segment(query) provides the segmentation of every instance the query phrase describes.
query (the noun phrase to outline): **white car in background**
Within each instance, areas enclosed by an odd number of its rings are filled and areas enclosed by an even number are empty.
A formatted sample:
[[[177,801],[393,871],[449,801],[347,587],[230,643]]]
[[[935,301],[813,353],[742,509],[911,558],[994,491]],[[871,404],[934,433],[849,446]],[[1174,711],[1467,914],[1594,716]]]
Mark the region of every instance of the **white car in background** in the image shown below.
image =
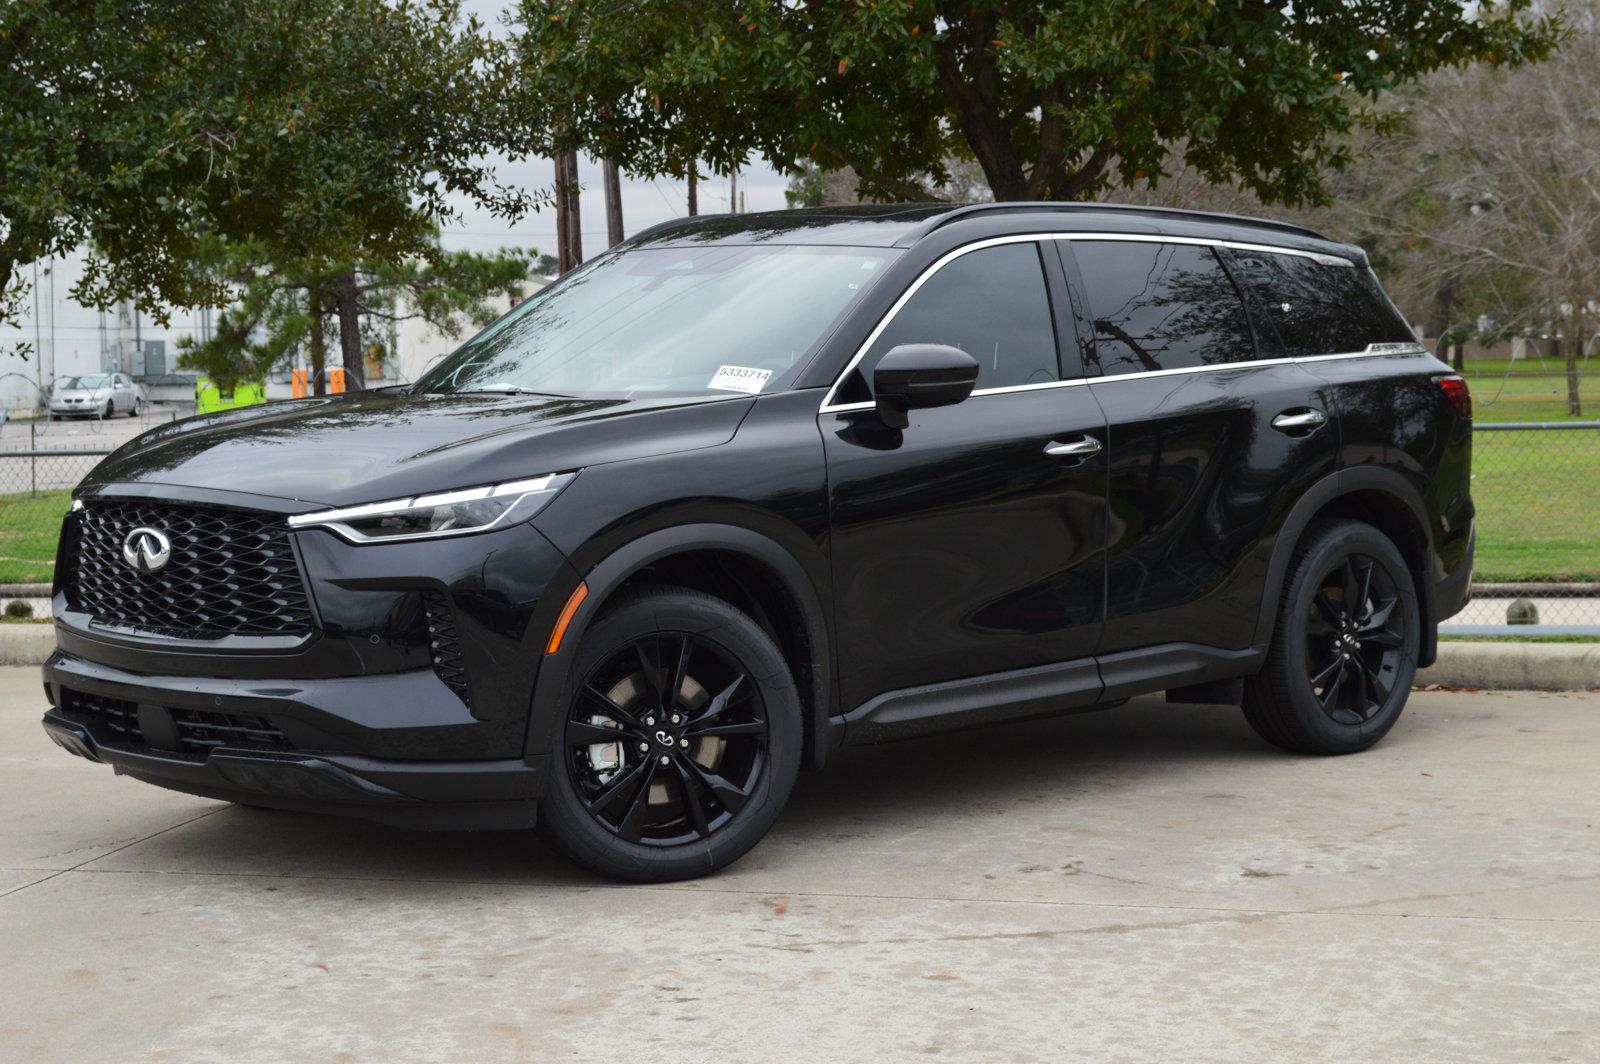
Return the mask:
[[[126,374],[115,372],[80,375],[67,378],[54,388],[49,399],[49,413],[53,416],[85,416],[109,418],[121,413],[136,417],[141,413],[145,402],[144,390]]]

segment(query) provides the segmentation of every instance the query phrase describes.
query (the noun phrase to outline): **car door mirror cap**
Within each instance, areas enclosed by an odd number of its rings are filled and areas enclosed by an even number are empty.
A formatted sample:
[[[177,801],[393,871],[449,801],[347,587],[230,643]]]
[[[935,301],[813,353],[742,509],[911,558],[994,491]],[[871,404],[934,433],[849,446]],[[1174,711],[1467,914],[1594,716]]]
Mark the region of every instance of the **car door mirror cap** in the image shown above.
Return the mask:
[[[890,349],[879,361],[873,372],[873,389],[878,417],[891,428],[906,428],[909,423],[907,415],[910,410],[957,404],[968,398],[974,389],[980,369],[979,363],[962,349],[947,345],[917,343],[898,345]]]

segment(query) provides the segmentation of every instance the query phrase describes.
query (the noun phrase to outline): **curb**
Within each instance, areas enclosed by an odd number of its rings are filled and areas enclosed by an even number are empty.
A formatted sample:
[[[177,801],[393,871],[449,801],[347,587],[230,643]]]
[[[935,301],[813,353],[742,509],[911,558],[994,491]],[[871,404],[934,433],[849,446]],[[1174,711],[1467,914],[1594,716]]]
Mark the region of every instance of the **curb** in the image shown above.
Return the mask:
[[[1419,686],[1436,684],[1449,688],[1473,688],[1507,690],[1585,691],[1600,688],[1600,643],[1500,643],[1441,641],[1436,664],[1417,673],[1415,683]],[[0,666],[26,666],[42,664],[57,646],[54,624],[0,624]]]
[[[55,626],[50,623],[17,623],[0,625],[0,666],[29,666],[42,664],[56,648],[56,637]]]
[[[1437,662],[1432,666],[1418,672],[1415,681],[1418,686],[1437,684],[1450,688],[1463,687],[1506,690],[1586,691],[1600,688],[1600,643],[1517,643],[1453,641],[1439,642]]]

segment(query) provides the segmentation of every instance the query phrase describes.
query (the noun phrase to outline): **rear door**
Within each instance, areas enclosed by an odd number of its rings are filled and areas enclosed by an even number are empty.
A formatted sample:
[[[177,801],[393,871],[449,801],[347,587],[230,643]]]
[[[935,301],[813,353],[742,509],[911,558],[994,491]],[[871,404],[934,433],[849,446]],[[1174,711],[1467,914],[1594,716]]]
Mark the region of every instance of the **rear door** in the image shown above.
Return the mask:
[[[1208,242],[1142,238],[1075,239],[1058,245],[1092,322],[1087,355],[1093,390],[1108,420],[1110,462],[1106,624],[1100,650],[1106,653],[1166,643],[1191,643],[1243,650],[1253,638],[1271,552],[1286,512],[1307,486],[1336,468],[1337,441],[1323,382],[1289,360],[1262,360],[1244,302],[1217,249]]]
[[[1103,451],[1104,419],[1082,379],[1074,345],[1064,374],[1057,332],[1072,334],[1065,287],[1053,249],[1029,240],[961,250],[919,279],[875,331],[864,354],[820,415],[829,480],[841,703],[848,710],[888,691],[1091,656],[1099,635],[1103,603],[1106,464]],[[914,341],[958,346],[981,362],[974,395],[955,406],[912,411],[906,430],[886,428],[870,407],[871,370],[889,348]]]

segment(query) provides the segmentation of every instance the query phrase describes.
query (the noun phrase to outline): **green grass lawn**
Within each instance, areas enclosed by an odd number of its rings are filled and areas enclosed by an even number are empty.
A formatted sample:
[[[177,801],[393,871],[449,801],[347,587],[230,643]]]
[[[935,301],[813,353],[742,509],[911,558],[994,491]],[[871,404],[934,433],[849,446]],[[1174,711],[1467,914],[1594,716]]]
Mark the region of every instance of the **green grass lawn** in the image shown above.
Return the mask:
[[[0,495],[0,583],[19,583],[50,582],[53,574],[56,548],[61,522],[70,504],[70,490],[60,489]]]
[[[1513,362],[1505,359],[1472,360],[1466,363],[1466,375],[1472,391],[1475,419],[1482,422],[1545,420],[1569,420],[1564,363],[1548,358],[1541,363],[1533,358]],[[1580,363],[1580,398],[1583,420],[1600,420],[1600,355],[1594,355],[1585,363]]]
[[[1496,581],[1549,580],[1600,580],[1600,430],[1536,431],[1478,432],[1474,436],[1472,493],[1477,507],[1478,534],[1476,565],[1477,579]]]

